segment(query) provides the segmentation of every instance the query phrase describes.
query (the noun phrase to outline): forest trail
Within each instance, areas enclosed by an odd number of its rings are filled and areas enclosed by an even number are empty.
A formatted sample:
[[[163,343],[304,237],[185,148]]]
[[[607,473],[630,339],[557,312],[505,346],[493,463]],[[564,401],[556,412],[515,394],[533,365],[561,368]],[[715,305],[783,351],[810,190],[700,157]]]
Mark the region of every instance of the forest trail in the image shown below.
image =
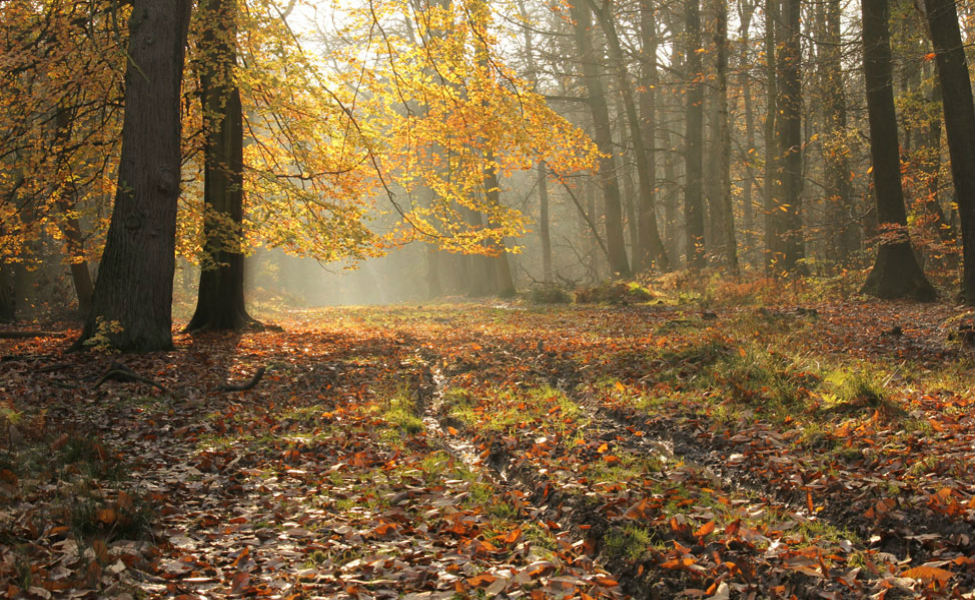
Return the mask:
[[[975,579],[975,484],[971,476],[975,427],[971,350],[946,338],[957,325],[957,307],[849,301],[808,306],[697,309],[665,305],[548,307],[511,304],[332,309],[291,313],[282,332],[177,337],[177,350],[143,355],[63,354],[64,338],[0,339],[4,428],[0,435],[0,585],[8,597],[206,598],[221,597],[322,598],[750,598],[970,597]],[[97,381],[115,360],[168,390],[141,382]],[[267,374],[251,390],[223,392],[226,383],[246,381],[262,366]]]

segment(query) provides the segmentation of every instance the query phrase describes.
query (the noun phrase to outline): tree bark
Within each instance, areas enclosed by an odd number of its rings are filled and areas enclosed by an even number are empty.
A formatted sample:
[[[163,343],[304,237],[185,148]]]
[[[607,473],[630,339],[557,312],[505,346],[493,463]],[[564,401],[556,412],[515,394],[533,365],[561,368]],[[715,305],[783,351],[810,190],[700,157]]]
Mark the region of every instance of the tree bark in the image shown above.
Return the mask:
[[[652,249],[654,236],[659,244],[658,251],[663,262],[657,266],[666,271],[673,266],[672,260],[677,260],[677,256],[671,255],[662,240],[658,226],[656,210],[659,187],[657,180],[657,127],[656,123],[657,99],[657,88],[659,84],[659,75],[657,65],[658,37],[655,10],[652,0],[640,0],[641,70],[641,91],[639,95],[640,120],[646,153],[647,178],[651,184],[651,201],[642,205],[639,214],[639,231],[647,238],[641,241],[641,248]]]
[[[185,330],[238,330],[261,325],[246,312],[244,297],[244,258],[242,246],[243,200],[243,121],[240,94],[235,82],[237,19],[237,0],[202,0],[198,6],[204,29],[199,46],[200,58],[200,79],[204,117],[205,144],[204,157],[204,227],[205,243],[196,310]]]
[[[549,209],[549,198],[547,184],[547,167],[545,161],[539,161],[536,166],[536,173],[539,202],[539,230],[543,267],[543,281],[550,284],[553,280]]]
[[[14,291],[14,278],[13,269],[6,264],[0,263],[0,323],[10,323],[16,320],[16,297]]]
[[[622,222],[622,208],[619,184],[617,180],[615,150],[612,138],[608,107],[590,31],[592,24],[591,12],[586,0],[573,0],[570,6],[576,44],[579,51],[584,81],[588,94],[588,102],[593,120],[594,138],[600,152],[598,177],[603,191],[606,238],[610,267],[615,276],[629,277],[631,273],[626,253]]]
[[[778,53],[775,59],[776,69],[776,107],[777,111],[775,135],[778,147],[770,218],[774,221],[773,272],[792,272],[800,269],[800,261],[804,255],[801,216],[802,160],[801,110],[802,106],[800,71],[801,54],[800,49],[800,0],[781,0],[780,11],[775,22],[775,35]]]
[[[764,258],[766,273],[771,274],[775,268],[781,235],[780,226],[781,222],[775,214],[775,193],[779,155],[779,141],[776,135],[778,116],[777,97],[776,24],[778,12],[778,0],[765,0],[765,27],[764,40],[766,81],[766,110],[763,132],[765,151],[765,161],[763,177],[763,206],[765,226],[764,236],[765,246],[765,254]]]
[[[746,264],[750,262],[749,258],[754,253],[756,242],[754,234],[755,222],[754,223],[753,187],[755,178],[753,161],[756,155],[754,101],[751,90],[751,75],[748,66],[750,45],[749,30],[755,6],[751,1],[739,0],[739,9],[740,37],[742,45],[742,51],[740,77],[745,120],[745,146],[741,159],[746,171],[742,186],[742,210],[744,242],[744,259]]]
[[[822,39],[819,59],[823,100],[824,133],[825,139],[822,144],[827,208],[826,212],[829,223],[827,237],[830,256],[841,266],[848,266],[853,252],[859,247],[859,237],[854,219],[848,155],[849,151],[845,138],[847,126],[847,113],[842,63],[840,18],[841,8],[839,0],[828,0],[823,10]]]
[[[93,297],[93,306],[76,347],[96,334],[105,333],[114,347],[124,351],[150,351],[168,349],[172,346],[172,291],[175,262],[175,236],[177,201],[180,191],[181,148],[180,89],[191,0],[135,0],[129,22],[128,64],[125,79],[125,102],[118,184],[113,211]],[[109,327],[116,323],[121,330]]]
[[[700,0],[685,0],[685,43],[686,115],[684,149],[685,175],[684,204],[686,236],[686,249],[685,253],[687,266],[691,268],[702,268],[705,263],[704,244],[703,173],[703,79],[701,53],[702,39],[700,13]]]
[[[897,125],[893,97],[891,54],[888,23],[889,7],[887,0],[861,0],[865,81],[870,132],[870,144],[873,163],[873,178],[878,218],[882,227],[880,244],[876,261],[861,291],[882,298],[911,298],[922,301],[930,301],[936,299],[936,292],[924,275],[911,248],[906,218],[906,211],[901,183]]]
[[[647,149],[634,96],[610,4],[604,1],[600,7],[595,0],[589,0],[607,40],[607,47],[611,63],[615,65],[616,77],[629,131],[637,169],[639,193],[637,228],[638,236],[634,243],[634,270],[643,270],[655,265],[664,270],[669,269],[669,261],[658,230],[655,215],[655,183],[651,165],[653,158]]]
[[[961,293],[967,303],[975,305],[975,171],[975,111],[969,75],[964,48],[962,44],[955,3],[951,0],[924,0],[924,7],[934,48],[944,113],[945,127],[961,226],[963,253],[963,271]]]
[[[731,137],[729,123],[728,90],[727,78],[728,64],[727,9],[726,0],[714,0],[713,5],[716,18],[714,40],[716,55],[716,84],[715,97],[717,122],[716,127],[716,135],[718,144],[716,196],[714,204],[718,209],[713,217],[717,221],[713,228],[717,234],[715,244],[721,255],[721,261],[729,274],[737,275],[739,270],[733,206],[732,202],[730,172]]]

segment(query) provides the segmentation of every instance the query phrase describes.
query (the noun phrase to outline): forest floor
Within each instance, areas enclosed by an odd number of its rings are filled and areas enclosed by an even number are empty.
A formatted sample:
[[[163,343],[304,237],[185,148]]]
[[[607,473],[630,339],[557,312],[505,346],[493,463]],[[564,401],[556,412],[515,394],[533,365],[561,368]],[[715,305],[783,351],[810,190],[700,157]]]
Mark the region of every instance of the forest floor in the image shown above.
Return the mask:
[[[142,355],[63,352],[78,330],[59,327],[57,336],[0,340],[0,594],[12,598],[491,598],[972,598],[975,576],[975,388],[971,347],[953,338],[972,314],[961,307],[859,300],[782,305],[700,305],[653,300],[629,305],[534,305],[526,302],[325,309],[279,312],[274,319],[285,331],[177,336],[175,351]],[[224,385],[249,381],[261,367],[266,373],[250,390],[226,391]],[[119,362],[143,381],[104,377]]]

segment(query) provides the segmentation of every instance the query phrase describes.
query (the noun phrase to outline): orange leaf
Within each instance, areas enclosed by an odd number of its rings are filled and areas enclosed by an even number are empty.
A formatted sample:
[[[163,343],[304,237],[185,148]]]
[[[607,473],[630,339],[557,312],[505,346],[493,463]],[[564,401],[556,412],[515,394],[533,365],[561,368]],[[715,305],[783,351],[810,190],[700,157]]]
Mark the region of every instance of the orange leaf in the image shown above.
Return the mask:
[[[812,496],[810,491],[807,490],[806,495],[806,499],[807,507],[809,510],[811,515],[815,515],[815,510]]]
[[[944,585],[953,575],[951,572],[941,568],[925,566],[923,565],[906,570],[901,575],[905,577],[927,581],[931,581],[935,580]]]
[[[936,58],[936,54],[935,52],[931,52],[924,55],[923,58],[924,61],[930,61]]]
[[[714,531],[715,527],[715,522],[712,520],[703,525],[695,531],[693,535],[696,537],[703,537],[709,534]]]
[[[467,578],[467,583],[472,586],[476,587],[481,586],[488,585],[494,582],[498,578],[488,573],[482,573],[468,579]]]
[[[608,444],[606,443],[602,443],[597,449],[598,454],[599,453],[603,453],[607,451],[608,449]]]
[[[604,586],[611,587],[619,585],[617,580],[609,577],[603,576],[594,576],[594,581],[599,584]]]
[[[458,434],[458,430],[452,426],[448,426],[448,432],[452,435],[456,435]]]
[[[97,520],[103,524],[110,525],[116,521],[117,517],[116,512],[114,508],[108,507],[99,510],[97,514]]]
[[[382,536],[386,535],[392,531],[396,531],[396,525],[392,523],[383,522],[373,530],[374,535]]]

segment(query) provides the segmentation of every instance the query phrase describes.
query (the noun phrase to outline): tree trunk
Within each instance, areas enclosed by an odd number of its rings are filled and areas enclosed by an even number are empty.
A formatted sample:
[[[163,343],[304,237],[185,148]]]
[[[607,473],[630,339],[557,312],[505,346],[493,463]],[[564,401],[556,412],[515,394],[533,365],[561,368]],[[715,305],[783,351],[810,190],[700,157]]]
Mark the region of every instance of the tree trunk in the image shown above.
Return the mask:
[[[961,224],[963,259],[962,295],[967,303],[975,305],[975,171],[975,112],[970,79],[960,33],[955,3],[951,0],[924,0],[924,6],[931,36],[936,55],[936,63],[941,91],[946,131],[954,184]]]
[[[700,0],[685,0],[685,40],[686,116],[684,148],[685,174],[684,204],[686,237],[686,265],[691,268],[700,268],[704,266],[704,230],[703,189],[702,185],[703,167],[702,147],[703,143],[703,81],[701,53],[702,39],[700,13]]]
[[[775,209],[775,193],[777,174],[777,167],[779,163],[779,144],[776,134],[778,115],[777,99],[776,32],[776,25],[778,10],[778,0],[765,0],[765,37],[764,41],[766,80],[766,113],[763,133],[765,148],[765,161],[763,179],[763,204],[765,227],[764,235],[765,247],[765,268],[767,274],[771,274],[775,269],[781,236],[780,226],[781,222],[773,213]]]
[[[615,65],[617,83],[623,104],[636,164],[638,177],[639,196],[637,225],[638,236],[634,243],[634,270],[646,270],[655,264],[665,270],[669,268],[669,260],[659,234],[655,216],[655,182],[650,163],[653,159],[646,146],[635,101],[614,19],[611,10],[611,4],[605,1],[599,6],[595,0],[589,1],[599,20],[607,41],[607,47],[611,63]]]
[[[750,262],[749,257],[753,255],[756,243],[754,235],[753,185],[755,177],[753,162],[757,154],[754,128],[755,130],[754,102],[751,90],[751,75],[748,67],[749,63],[748,53],[751,45],[749,37],[749,31],[755,4],[740,0],[739,7],[740,38],[742,45],[742,52],[740,76],[740,82],[744,107],[745,125],[745,147],[743,151],[742,161],[746,171],[742,185],[742,209],[744,244],[744,259],[746,264]]]
[[[662,260],[657,266],[664,271],[670,269],[677,257],[670,254],[662,240],[657,223],[657,213],[656,209],[659,189],[657,178],[657,128],[656,124],[657,92],[659,81],[657,62],[658,40],[655,10],[652,0],[640,0],[641,70],[641,91],[639,95],[640,122],[643,130],[638,134],[643,136],[646,155],[646,173],[651,185],[651,202],[641,203],[639,214],[639,230],[643,237],[641,247],[652,252],[654,244],[659,244],[658,253]]]
[[[129,39],[121,154],[115,203],[93,297],[93,306],[76,347],[97,334],[105,334],[115,348],[126,351],[150,351],[168,349],[172,346],[172,291],[175,262],[175,235],[177,204],[180,188],[181,148],[180,93],[184,53],[191,2],[187,0],[135,0],[129,22]]]
[[[719,250],[722,262],[729,274],[738,275],[738,258],[731,190],[730,169],[731,137],[729,123],[728,92],[727,78],[728,64],[727,7],[726,0],[713,0],[716,22],[714,40],[716,52],[716,80],[715,101],[716,105],[717,166],[716,196],[714,204],[718,210],[712,218],[716,220],[713,228],[716,233],[715,247]]]
[[[14,278],[13,269],[8,265],[0,263],[0,323],[10,323],[16,320],[16,298],[14,290]]]
[[[871,155],[873,162],[873,178],[878,218],[881,225],[881,240],[876,261],[861,291],[882,298],[911,298],[923,301],[936,299],[936,292],[924,275],[911,248],[906,218],[906,211],[901,184],[897,123],[893,99],[892,73],[888,23],[889,7],[887,0],[861,0],[865,82],[869,120]]]
[[[840,266],[848,266],[852,254],[859,246],[858,232],[854,218],[847,143],[845,139],[847,124],[847,115],[844,80],[842,70],[842,57],[840,19],[841,8],[839,0],[828,0],[825,8],[822,26],[822,45],[819,59],[823,99],[824,131],[825,140],[822,144],[828,224],[827,239],[831,256]]]
[[[75,178],[71,176],[70,170],[60,190],[57,205],[63,216],[63,223],[60,227],[66,243],[71,275],[78,302],[78,311],[81,318],[85,318],[90,310],[94,287],[84,254],[84,242],[80,222],[75,212],[77,193]],[[61,146],[66,145],[70,139],[75,115],[70,109],[63,105],[59,105],[56,113],[57,143]]]
[[[604,195],[606,238],[610,267],[614,276],[629,277],[631,273],[626,254],[622,222],[622,205],[616,170],[615,150],[612,138],[608,107],[590,31],[592,23],[590,8],[585,0],[574,0],[570,5],[576,43],[579,50],[584,82],[588,93],[588,102],[592,116],[595,141],[600,152],[598,176]]]
[[[244,299],[244,258],[242,248],[243,195],[243,121],[240,94],[235,82],[237,19],[237,0],[201,0],[199,9],[205,28],[200,41],[200,77],[206,141],[204,159],[204,227],[205,243],[196,310],[185,330],[238,330],[261,326],[247,314]]]
[[[553,281],[552,259],[550,229],[549,208],[549,200],[547,184],[547,167],[545,161],[539,161],[536,166],[536,172],[539,201],[539,230],[543,267],[543,281],[548,284]]]
[[[772,203],[770,216],[776,223],[773,229],[777,235],[774,245],[773,271],[790,272],[798,270],[804,254],[801,215],[802,151],[801,113],[802,105],[800,71],[800,0],[782,0],[780,13],[775,21],[776,29],[775,35],[778,53],[775,59],[777,69],[776,80],[776,107],[777,111],[775,135],[778,145]]]

